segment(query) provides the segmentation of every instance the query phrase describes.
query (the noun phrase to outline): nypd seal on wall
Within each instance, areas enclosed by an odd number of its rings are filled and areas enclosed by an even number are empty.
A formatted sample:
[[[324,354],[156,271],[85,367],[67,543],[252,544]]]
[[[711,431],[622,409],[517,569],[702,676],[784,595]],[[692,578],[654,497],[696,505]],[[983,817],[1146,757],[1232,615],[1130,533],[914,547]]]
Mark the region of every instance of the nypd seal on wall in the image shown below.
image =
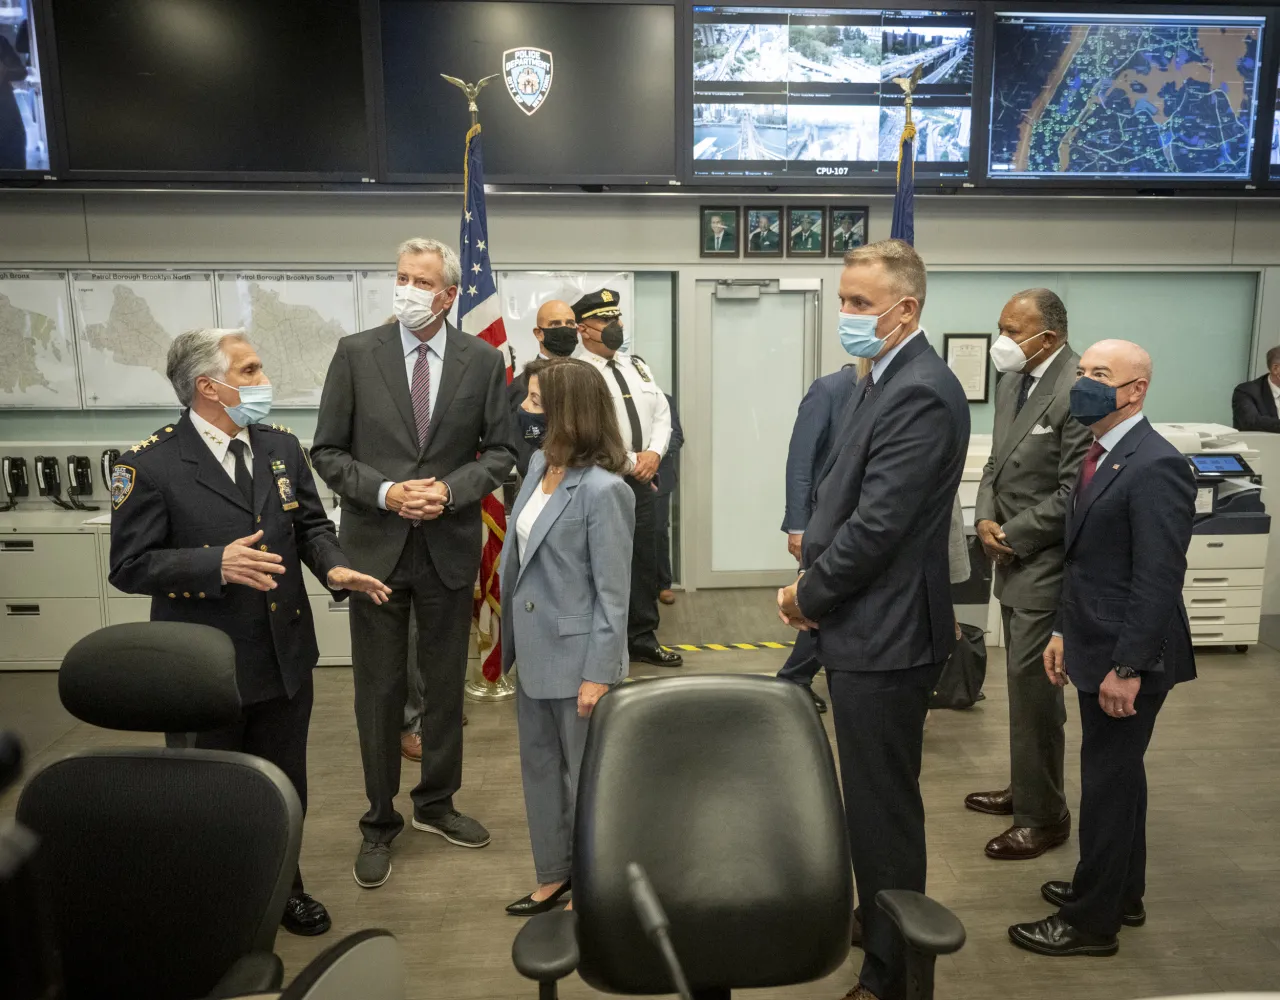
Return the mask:
[[[517,105],[528,115],[532,115],[543,104],[551,88],[553,72],[552,52],[538,48],[518,48],[506,50],[503,55],[504,78],[510,95]]]

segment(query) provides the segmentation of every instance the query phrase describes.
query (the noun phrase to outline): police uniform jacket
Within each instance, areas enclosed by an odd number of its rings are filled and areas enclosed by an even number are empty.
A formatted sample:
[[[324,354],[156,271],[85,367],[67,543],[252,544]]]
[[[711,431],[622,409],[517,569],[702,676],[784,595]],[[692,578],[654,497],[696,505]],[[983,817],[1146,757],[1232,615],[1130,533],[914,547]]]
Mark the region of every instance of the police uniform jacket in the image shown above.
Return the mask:
[[[640,449],[633,448],[631,426],[622,390],[608,360],[585,350],[579,357],[600,370],[614,403],[619,428],[631,465],[635,463],[637,451],[651,451],[662,457],[667,453],[672,433],[671,413],[667,398],[643,360],[634,356],[620,352],[615,355],[616,368],[625,382],[640,422]]]
[[[283,428],[259,425],[249,427],[254,499],[250,505],[185,413],[180,420],[161,429],[122,455],[113,470],[110,583],[121,591],[152,596],[151,620],[188,622],[212,626],[226,632],[235,644],[237,679],[242,701],[246,705],[295,694],[318,659],[318,647],[301,564],[305,564],[323,582],[332,568],[348,565],[338,544],[334,524],[326,514],[298,438]],[[225,545],[263,530],[258,547],[282,556],[284,572],[275,576],[277,587],[269,593],[222,581],[221,560]],[[341,601],[346,591],[332,595]]]
[[[820,237],[817,231],[812,229],[807,233],[797,230],[792,237],[792,249],[796,250],[811,251],[817,251],[821,249]]]

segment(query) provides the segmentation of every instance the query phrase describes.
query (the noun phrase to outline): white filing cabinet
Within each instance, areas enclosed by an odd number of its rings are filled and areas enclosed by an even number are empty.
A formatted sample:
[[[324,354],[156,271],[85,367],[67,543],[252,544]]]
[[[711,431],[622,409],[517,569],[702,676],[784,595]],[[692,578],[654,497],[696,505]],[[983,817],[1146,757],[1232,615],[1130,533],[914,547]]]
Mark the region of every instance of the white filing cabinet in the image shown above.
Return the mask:
[[[98,542],[96,528],[84,524],[85,514],[77,512],[13,512],[0,515],[0,638],[0,669],[57,669],[66,651],[78,640],[103,625],[102,578],[99,571]]]
[[[1268,534],[1209,535],[1193,535],[1188,550],[1183,595],[1194,645],[1232,645],[1243,647],[1258,642],[1263,585],[1268,548]]]

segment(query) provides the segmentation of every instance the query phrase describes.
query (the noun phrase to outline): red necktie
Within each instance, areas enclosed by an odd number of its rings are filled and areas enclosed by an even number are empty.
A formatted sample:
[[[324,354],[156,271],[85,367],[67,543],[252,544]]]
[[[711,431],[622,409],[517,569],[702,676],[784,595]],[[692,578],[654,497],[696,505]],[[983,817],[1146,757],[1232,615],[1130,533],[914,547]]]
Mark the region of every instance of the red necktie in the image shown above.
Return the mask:
[[[1095,441],[1086,453],[1081,471],[1081,494],[1087,489],[1095,475],[1098,462],[1105,450],[1099,441]]]

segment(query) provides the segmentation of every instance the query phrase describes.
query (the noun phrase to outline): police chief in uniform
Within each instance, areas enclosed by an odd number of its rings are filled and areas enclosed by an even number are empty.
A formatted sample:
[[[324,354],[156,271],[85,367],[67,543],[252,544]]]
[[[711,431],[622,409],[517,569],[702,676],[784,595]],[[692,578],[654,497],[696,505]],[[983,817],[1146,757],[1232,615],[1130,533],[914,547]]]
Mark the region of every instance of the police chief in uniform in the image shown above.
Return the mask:
[[[632,660],[666,667],[682,667],[682,656],[662,650],[655,635],[659,622],[658,598],[659,590],[656,543],[657,471],[670,442],[672,427],[668,400],[642,359],[619,353],[624,341],[619,294],[608,288],[586,294],[572,305],[583,348],[581,359],[599,368],[613,398],[622,438],[628,449],[629,468],[625,480],[635,494],[635,524],[633,542],[631,593],[628,618],[628,647]]]
[[[349,569],[298,439],[285,429],[258,423],[269,413],[272,390],[258,356],[241,331],[211,329],[181,334],[169,348],[166,373],[181,403],[188,407],[181,417],[126,451],[112,469],[110,583],[124,592],[152,596],[151,620],[187,622],[217,627],[233,639],[242,715],[232,727],[195,734],[195,748],[245,752],[276,764],[294,784],[305,812],[307,800],[307,736],[313,700],[312,670],[319,656],[302,567],[304,563],[341,600],[348,589],[362,591],[381,604],[389,590],[380,581]],[[331,921],[323,905],[307,894],[297,871],[281,924],[294,934],[313,935],[328,931]]]

